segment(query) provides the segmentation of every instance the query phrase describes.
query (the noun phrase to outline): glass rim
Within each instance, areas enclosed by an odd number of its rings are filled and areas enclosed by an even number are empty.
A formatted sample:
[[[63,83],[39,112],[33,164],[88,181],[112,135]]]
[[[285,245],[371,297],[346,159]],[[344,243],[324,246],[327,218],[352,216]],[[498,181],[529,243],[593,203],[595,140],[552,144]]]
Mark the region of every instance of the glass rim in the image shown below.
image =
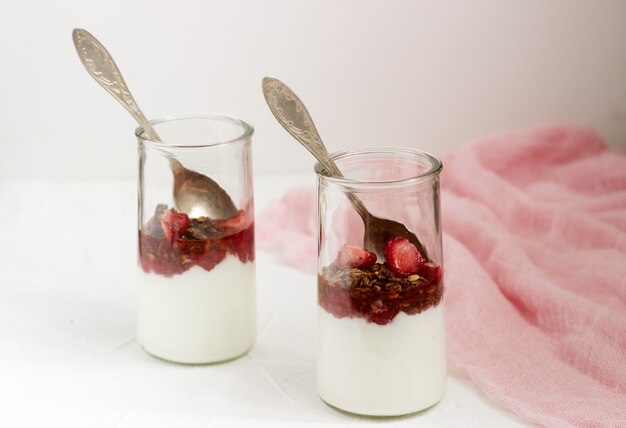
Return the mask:
[[[425,182],[439,175],[443,167],[441,160],[425,151],[408,147],[390,146],[372,146],[368,147],[351,148],[329,154],[334,161],[357,156],[380,154],[403,154],[418,159],[427,160],[430,164],[430,168],[421,174],[400,179],[386,180],[376,180],[356,179],[344,177],[328,176],[324,168],[318,160],[314,166],[314,170],[318,178],[328,182],[346,187],[372,187],[377,188],[384,187],[388,188],[409,186]]]
[[[226,122],[239,126],[242,131],[240,135],[234,138],[209,144],[192,145],[180,144],[174,144],[163,141],[158,141],[148,138],[142,126],[135,127],[135,135],[137,139],[156,148],[165,149],[200,149],[225,146],[243,143],[249,141],[254,132],[254,127],[249,123],[234,116],[206,113],[199,114],[178,114],[162,116],[149,120],[150,124],[155,127],[163,123],[184,120],[210,120]]]

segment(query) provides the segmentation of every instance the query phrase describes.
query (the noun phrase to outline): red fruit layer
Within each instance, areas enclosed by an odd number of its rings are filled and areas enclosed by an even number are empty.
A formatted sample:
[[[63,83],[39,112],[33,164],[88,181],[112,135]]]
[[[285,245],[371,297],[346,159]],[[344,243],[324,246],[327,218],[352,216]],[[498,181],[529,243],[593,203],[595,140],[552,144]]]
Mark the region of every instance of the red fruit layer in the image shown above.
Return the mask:
[[[186,232],[190,225],[190,220],[187,214],[174,212],[171,210],[164,210],[160,216],[161,226],[167,240],[172,243],[175,238],[180,238]]]
[[[419,272],[405,278],[399,277],[385,264],[376,263],[371,269],[364,269],[352,268],[333,263],[327,267],[323,268],[322,272],[318,277],[318,302],[321,307],[338,318],[351,317],[359,317],[380,325],[388,324],[401,311],[411,315],[420,313],[431,307],[440,304],[443,294],[442,268],[434,263],[426,263]]]
[[[340,249],[334,262],[347,267],[352,267],[362,269],[369,269],[374,265],[377,259],[376,255],[362,248],[354,246],[345,243]]]
[[[242,263],[254,261],[254,223],[250,223],[246,228],[242,221],[229,223],[225,220],[214,220],[204,217],[190,219],[188,226],[182,234],[173,236],[169,233],[165,233],[161,223],[161,217],[168,212],[164,205],[158,205],[154,215],[142,230],[139,230],[139,263],[144,272],[150,272],[168,277],[183,273],[196,265],[210,271],[217,265],[229,254],[236,256]],[[233,217],[241,218],[242,210]]]
[[[406,238],[402,237],[396,237],[387,241],[385,247],[384,256],[388,267],[399,277],[407,277],[418,272],[425,261],[423,255],[418,251],[417,247]]]

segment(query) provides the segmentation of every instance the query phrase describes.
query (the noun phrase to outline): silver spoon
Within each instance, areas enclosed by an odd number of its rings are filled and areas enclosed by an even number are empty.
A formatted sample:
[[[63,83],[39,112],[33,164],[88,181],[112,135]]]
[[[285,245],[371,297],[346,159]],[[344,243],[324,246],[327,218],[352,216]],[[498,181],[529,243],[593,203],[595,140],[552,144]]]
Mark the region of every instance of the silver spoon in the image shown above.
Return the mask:
[[[341,173],[323,143],[315,127],[314,123],[305,106],[292,90],[279,80],[269,77],[264,77],[262,85],[264,97],[271,111],[280,124],[314,156],[326,170],[330,176],[343,177]],[[391,220],[379,218],[371,214],[365,207],[360,199],[353,192],[345,193],[352,205],[363,221],[364,225],[364,247],[368,250],[375,253],[379,258],[383,258],[385,245],[390,238],[397,236],[406,238],[415,245],[422,255],[427,256],[425,249],[416,236],[401,223]]]
[[[110,94],[124,106],[140,125],[149,139],[155,141],[161,141],[158,135],[138,106],[125,83],[120,71],[106,48],[92,35],[84,29],[74,29],[72,35],[77,52],[88,73]],[[236,214],[237,210],[229,195],[211,178],[197,172],[187,169],[176,159],[170,158],[170,167],[174,176],[173,196],[177,209],[182,212],[189,212],[194,208],[206,216],[213,218],[229,218]]]

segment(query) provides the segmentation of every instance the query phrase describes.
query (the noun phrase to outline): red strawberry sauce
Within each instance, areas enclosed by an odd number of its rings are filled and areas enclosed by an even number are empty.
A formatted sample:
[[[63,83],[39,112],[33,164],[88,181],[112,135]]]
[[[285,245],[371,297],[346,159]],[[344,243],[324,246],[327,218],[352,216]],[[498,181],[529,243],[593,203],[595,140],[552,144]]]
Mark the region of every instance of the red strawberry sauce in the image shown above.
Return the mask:
[[[254,248],[254,223],[245,224],[245,214],[240,210],[232,219],[214,220],[206,217],[192,218],[186,226],[184,231],[176,230],[174,234],[163,231],[167,226],[161,223],[163,218],[168,217],[167,208],[164,204],[156,207],[155,214],[139,232],[139,263],[144,272],[150,272],[168,277],[182,273],[197,265],[210,272],[216,266],[229,254],[236,256],[242,262],[253,262],[255,257]],[[174,210],[169,210],[176,214]]]

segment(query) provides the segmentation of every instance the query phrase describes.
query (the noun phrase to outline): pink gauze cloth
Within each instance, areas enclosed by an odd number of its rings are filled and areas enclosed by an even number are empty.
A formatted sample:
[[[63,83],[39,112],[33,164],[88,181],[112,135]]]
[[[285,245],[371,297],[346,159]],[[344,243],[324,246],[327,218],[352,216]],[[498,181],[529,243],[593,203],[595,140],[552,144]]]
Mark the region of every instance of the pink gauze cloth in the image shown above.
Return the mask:
[[[443,158],[442,189],[442,220],[444,235],[445,301],[448,364],[455,373],[467,376],[494,402],[533,423],[557,427],[626,427],[626,152],[606,147],[596,134],[584,129],[552,127],[503,134],[476,141]],[[312,187],[291,190],[267,208],[257,221],[257,247],[279,253],[289,265],[314,273],[316,269],[316,195]]]

